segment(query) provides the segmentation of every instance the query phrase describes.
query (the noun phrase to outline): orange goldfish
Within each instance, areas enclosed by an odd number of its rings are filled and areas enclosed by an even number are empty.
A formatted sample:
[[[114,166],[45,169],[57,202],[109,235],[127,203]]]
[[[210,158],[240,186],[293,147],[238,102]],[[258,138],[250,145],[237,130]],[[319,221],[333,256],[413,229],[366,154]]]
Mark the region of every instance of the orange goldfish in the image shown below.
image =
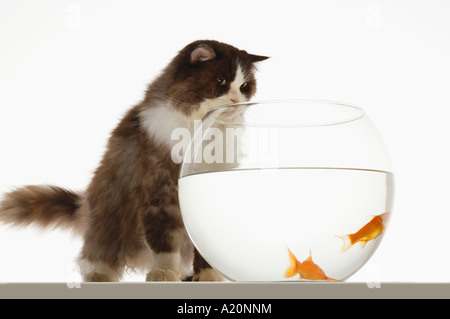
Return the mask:
[[[299,279],[314,280],[324,280],[339,281],[332,278],[327,277],[322,269],[318,265],[314,263],[312,259],[311,250],[310,251],[310,255],[307,259],[302,262],[299,262],[293,253],[288,249],[290,260],[290,265],[285,274],[285,278],[289,278],[294,276],[299,273]]]
[[[388,212],[375,216],[365,225],[354,234],[349,234],[341,236],[335,236],[343,240],[342,252],[347,251],[351,247],[358,242],[360,242],[362,248],[370,241],[376,238],[382,234],[385,228],[385,223],[388,213]]]

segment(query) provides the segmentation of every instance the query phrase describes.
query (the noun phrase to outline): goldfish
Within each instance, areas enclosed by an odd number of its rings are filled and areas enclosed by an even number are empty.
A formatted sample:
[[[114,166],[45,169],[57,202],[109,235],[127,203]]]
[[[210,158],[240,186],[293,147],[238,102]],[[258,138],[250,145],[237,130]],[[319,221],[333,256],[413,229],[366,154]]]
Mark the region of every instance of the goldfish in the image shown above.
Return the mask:
[[[332,278],[327,277],[325,273],[318,265],[313,262],[312,258],[311,249],[310,251],[310,255],[307,259],[302,262],[298,261],[295,255],[288,249],[290,261],[290,265],[285,274],[285,278],[289,278],[294,276],[299,273],[299,279],[314,280],[324,280],[339,281]]]
[[[341,250],[343,252],[347,251],[350,248],[355,244],[359,242],[363,249],[368,242],[376,238],[382,234],[385,228],[385,221],[389,212],[387,212],[380,215],[375,216],[366,224],[355,233],[341,236],[335,236],[343,240],[343,246]]]

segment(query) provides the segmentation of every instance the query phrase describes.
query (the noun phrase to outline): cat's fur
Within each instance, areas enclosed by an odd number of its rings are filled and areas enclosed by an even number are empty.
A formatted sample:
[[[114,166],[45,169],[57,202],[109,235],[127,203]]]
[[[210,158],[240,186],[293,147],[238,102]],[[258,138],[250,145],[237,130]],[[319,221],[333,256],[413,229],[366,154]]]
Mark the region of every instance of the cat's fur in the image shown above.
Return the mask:
[[[172,129],[183,127],[193,130],[193,120],[200,120],[209,110],[224,104],[248,101],[255,94],[256,86],[254,63],[268,58],[249,54],[232,46],[211,40],[193,42],[185,47],[150,85],[142,102],[130,109],[112,133],[102,160],[95,172],[93,179],[85,192],[79,193],[52,186],[26,186],[6,194],[0,204],[0,221],[17,225],[37,224],[42,227],[55,226],[64,226],[74,229],[84,237],[84,245],[77,261],[84,281],[120,281],[125,267],[149,269],[146,280],[151,281],[178,281],[194,274],[194,280],[221,280],[221,276],[214,271],[195,250],[185,230],[179,208],[177,183],[180,165],[172,160],[170,154],[172,143],[170,139]]]

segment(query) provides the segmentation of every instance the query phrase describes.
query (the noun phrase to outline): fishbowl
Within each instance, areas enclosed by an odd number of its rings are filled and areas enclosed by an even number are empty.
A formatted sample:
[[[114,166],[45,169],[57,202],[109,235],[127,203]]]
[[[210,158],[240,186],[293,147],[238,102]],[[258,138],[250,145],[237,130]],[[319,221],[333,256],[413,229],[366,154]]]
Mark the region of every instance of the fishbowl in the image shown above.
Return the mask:
[[[388,153],[379,133],[367,115],[361,108],[339,102],[308,100],[249,102],[221,107],[210,112],[195,125],[195,132],[185,150],[179,181],[179,199],[183,220],[189,236],[199,252],[210,265],[228,279],[234,281],[343,281],[363,266],[380,244],[392,212],[394,180]]]

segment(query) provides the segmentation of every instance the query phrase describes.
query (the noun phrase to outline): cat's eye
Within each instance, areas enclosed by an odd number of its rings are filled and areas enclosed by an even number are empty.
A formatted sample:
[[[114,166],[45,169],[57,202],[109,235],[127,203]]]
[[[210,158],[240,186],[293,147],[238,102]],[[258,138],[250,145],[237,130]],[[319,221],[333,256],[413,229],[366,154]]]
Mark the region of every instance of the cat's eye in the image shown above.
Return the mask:
[[[245,82],[239,87],[242,89],[246,87],[247,86],[247,82]]]
[[[223,86],[226,85],[226,80],[221,78],[218,78],[217,81],[219,84]]]

